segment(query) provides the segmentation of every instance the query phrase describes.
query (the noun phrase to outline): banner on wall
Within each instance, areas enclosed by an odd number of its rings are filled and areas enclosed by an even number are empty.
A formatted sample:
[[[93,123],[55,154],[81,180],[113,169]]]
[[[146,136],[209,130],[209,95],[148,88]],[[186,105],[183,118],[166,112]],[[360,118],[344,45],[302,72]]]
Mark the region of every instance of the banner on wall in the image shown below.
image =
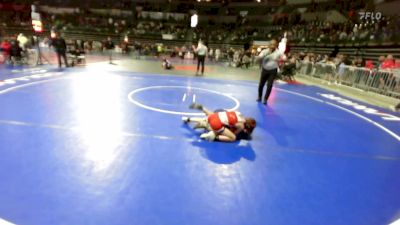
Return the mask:
[[[79,8],[75,8],[57,7],[45,6],[41,6],[39,7],[41,11],[53,14],[66,14],[79,13]]]
[[[176,36],[172,34],[162,34],[162,39],[165,40],[172,40],[176,39]]]
[[[310,22],[311,21],[317,20],[321,21],[326,22],[343,23],[347,21],[347,18],[337,11],[335,10],[329,10],[331,11],[323,12],[313,12],[305,13],[301,14],[302,20]]]
[[[268,46],[270,42],[271,41],[253,41],[253,45],[258,46]]]
[[[181,13],[169,13],[157,12],[145,11],[141,11],[140,14],[142,18],[149,18],[157,20],[168,19],[172,18],[179,21],[180,20],[184,20],[185,18],[185,14]]]

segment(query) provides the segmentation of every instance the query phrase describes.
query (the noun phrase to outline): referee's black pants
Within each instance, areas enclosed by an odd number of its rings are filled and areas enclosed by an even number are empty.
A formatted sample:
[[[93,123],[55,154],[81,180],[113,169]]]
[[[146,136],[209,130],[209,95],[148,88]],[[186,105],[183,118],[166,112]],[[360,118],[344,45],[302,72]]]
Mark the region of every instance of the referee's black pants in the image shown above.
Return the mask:
[[[205,55],[199,55],[197,56],[198,60],[197,67],[197,72],[199,71],[200,63],[202,67],[201,72],[203,75],[204,71]]]
[[[274,80],[277,76],[277,69],[267,70],[266,71],[263,67],[262,69],[261,76],[260,78],[258,90],[258,99],[261,100],[262,98],[263,90],[266,83],[267,83],[267,90],[264,98],[264,102],[266,102],[268,99],[272,90]]]

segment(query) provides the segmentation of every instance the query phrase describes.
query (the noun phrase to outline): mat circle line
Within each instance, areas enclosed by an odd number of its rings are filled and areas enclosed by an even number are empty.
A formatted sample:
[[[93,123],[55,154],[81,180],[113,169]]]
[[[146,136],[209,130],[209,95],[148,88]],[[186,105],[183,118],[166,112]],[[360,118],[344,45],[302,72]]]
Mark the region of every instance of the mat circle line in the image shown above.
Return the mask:
[[[128,94],[128,100],[132,103],[140,107],[153,111],[169,114],[179,115],[192,116],[204,116],[204,113],[195,113],[183,112],[167,110],[157,108],[149,106],[139,102],[133,98],[133,95],[139,92],[140,92],[153,89],[163,89],[170,88],[185,89],[189,90],[191,89],[195,90],[199,90],[219,95],[226,97],[234,101],[235,102],[235,106],[230,109],[226,110],[233,111],[237,110],[240,106],[240,101],[235,98],[226,94],[220,92],[197,87],[177,86],[147,86],[149,87],[139,88],[132,91]]]

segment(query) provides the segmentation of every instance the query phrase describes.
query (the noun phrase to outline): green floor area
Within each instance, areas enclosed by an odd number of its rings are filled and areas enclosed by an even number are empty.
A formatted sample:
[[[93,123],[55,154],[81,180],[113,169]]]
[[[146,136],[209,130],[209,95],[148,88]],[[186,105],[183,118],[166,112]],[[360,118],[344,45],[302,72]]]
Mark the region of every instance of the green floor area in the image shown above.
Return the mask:
[[[336,92],[347,97],[380,107],[389,109],[400,102],[400,99],[390,97],[377,94],[372,92],[368,92],[354,88],[342,85],[331,85],[325,84],[323,80],[303,75],[296,75],[295,78],[298,82],[310,85],[318,86],[328,90]],[[153,60],[146,60],[124,59],[122,60],[115,61],[115,65],[109,65],[110,67],[114,67],[116,70],[123,71],[139,72],[157,74],[187,76],[195,76],[196,70],[195,61],[187,60],[172,63],[177,68],[172,70],[164,70],[161,66],[161,61]],[[206,65],[206,72],[204,73],[204,77],[214,79],[239,80],[259,81],[260,69],[255,66],[248,69],[244,68],[236,68],[227,66],[225,63],[220,63],[216,64],[215,63]],[[254,95],[256,99],[256,90]],[[108,63],[100,63],[104,65]]]
[[[124,70],[131,71],[148,73],[165,74],[169,74],[187,76],[195,76],[196,71],[196,66],[195,61],[187,60],[183,61],[180,63],[173,62],[174,67],[186,67],[185,69],[177,68],[170,70],[164,70],[161,66],[161,61],[147,60],[140,60],[128,59],[126,60],[121,60],[116,63],[118,67],[119,66]],[[259,71],[255,68],[251,68],[247,69],[243,68],[235,68],[227,66],[223,63],[213,64],[209,65],[208,66],[206,62],[206,70],[203,77],[218,79],[237,80],[259,80]]]

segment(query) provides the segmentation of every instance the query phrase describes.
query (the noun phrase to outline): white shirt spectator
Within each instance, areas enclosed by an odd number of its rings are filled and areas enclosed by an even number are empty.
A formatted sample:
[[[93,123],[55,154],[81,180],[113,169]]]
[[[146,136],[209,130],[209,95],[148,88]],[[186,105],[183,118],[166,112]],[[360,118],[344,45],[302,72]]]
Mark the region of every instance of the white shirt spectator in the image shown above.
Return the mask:
[[[25,49],[25,48],[28,42],[28,38],[21,33],[21,34],[18,35],[17,39],[19,43],[19,45],[24,51]]]
[[[220,56],[221,55],[221,51],[218,47],[215,51],[216,57],[217,55]]]
[[[341,40],[345,40],[347,37],[347,33],[343,31],[342,31],[339,36],[340,41]]]
[[[215,51],[215,59],[218,61],[221,55],[221,51],[218,47]]]
[[[210,48],[209,53],[208,52],[209,56],[213,56],[214,52],[212,48]]]
[[[238,61],[240,56],[240,52],[238,50],[234,52],[233,60],[236,61]]]

